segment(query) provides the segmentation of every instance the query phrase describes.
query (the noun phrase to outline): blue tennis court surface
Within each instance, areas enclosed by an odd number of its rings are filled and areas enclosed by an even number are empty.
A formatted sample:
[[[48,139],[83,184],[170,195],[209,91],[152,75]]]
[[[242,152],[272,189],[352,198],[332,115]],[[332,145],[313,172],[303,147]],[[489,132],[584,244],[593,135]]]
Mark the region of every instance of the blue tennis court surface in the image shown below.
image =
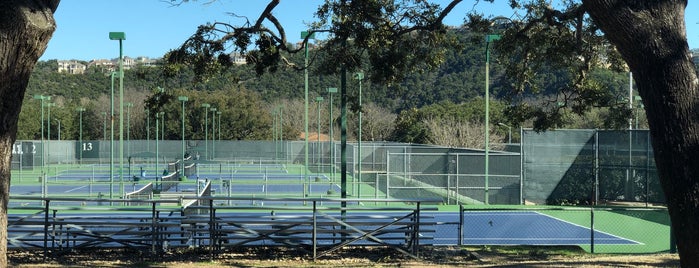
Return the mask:
[[[591,238],[591,232],[590,228],[582,226],[549,216],[541,213],[529,211],[493,211],[481,212],[467,211],[464,215],[464,234],[462,239],[463,245],[581,245],[590,244]],[[632,245],[641,243],[599,231],[594,231],[594,244],[625,245]],[[443,241],[434,241],[439,244],[450,244],[454,242],[447,239]],[[444,237],[437,232],[436,239]]]
[[[338,192],[338,194],[341,190],[340,186],[335,184],[316,184],[306,185],[284,184],[271,184],[267,185],[233,185],[233,192],[238,193],[263,193],[267,192],[284,193],[294,192],[299,193],[303,192],[305,186],[311,194],[320,193],[324,193],[328,191]],[[220,191],[224,191],[222,188]]]

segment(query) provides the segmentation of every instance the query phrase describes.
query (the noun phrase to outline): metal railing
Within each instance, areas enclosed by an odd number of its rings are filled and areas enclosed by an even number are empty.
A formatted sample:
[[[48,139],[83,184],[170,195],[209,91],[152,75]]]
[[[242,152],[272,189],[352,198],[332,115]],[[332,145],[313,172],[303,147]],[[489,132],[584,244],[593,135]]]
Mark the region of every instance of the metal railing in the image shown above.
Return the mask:
[[[436,210],[436,207],[424,205],[436,203],[442,200],[416,199],[393,200],[379,199],[348,199],[254,198],[258,202],[285,202],[284,206],[243,206],[240,202],[249,202],[251,198],[192,196],[185,199],[197,200],[196,204],[186,207],[180,206],[181,200],[161,200],[145,199],[139,200],[67,198],[49,198],[14,196],[10,199],[25,201],[21,209],[23,213],[11,213],[8,222],[8,247],[43,248],[45,258],[54,252],[87,247],[125,247],[143,250],[154,256],[161,256],[170,247],[209,247],[212,257],[223,248],[250,245],[281,245],[303,249],[310,249],[313,260],[349,245],[378,245],[390,247],[410,257],[419,258],[419,248],[429,242],[434,229],[434,221],[420,211]],[[392,205],[379,207],[365,207],[350,204],[380,202]],[[140,206],[92,206],[97,203],[130,204],[145,204]],[[296,202],[299,206],[288,206]],[[187,209],[197,213],[186,213]]]

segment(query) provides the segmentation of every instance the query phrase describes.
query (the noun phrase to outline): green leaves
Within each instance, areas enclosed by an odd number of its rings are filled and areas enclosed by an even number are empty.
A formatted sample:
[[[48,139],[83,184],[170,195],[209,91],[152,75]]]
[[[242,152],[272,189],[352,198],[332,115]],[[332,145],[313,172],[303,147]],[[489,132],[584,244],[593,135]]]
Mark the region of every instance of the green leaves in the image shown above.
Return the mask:
[[[315,62],[327,74],[337,74],[343,65],[350,72],[361,69],[369,72],[368,78],[375,82],[388,83],[401,82],[410,72],[434,68],[445,60],[446,44],[454,45],[445,39],[445,28],[442,22],[444,14],[440,6],[423,0],[381,1],[327,1],[317,8],[316,16],[318,21],[310,24],[310,32],[326,33],[327,39],[322,41],[319,50],[327,56]],[[235,52],[245,53],[249,64],[253,65],[258,75],[278,71],[280,66],[284,65],[298,69],[302,64],[289,60],[288,55],[297,53],[308,45],[309,39],[305,39],[300,47],[288,47],[286,32],[274,15],[273,11],[279,1],[271,1],[253,25],[249,23],[238,26],[217,22],[201,26],[181,47],[167,54],[165,72],[171,75],[181,69],[180,64],[191,65],[199,80],[203,80],[230,66],[226,61],[229,57],[223,55]],[[274,28],[266,28],[262,22],[271,23]]]
[[[316,24],[317,29],[326,29],[330,36],[322,49],[329,55],[328,62],[319,64],[325,66],[332,62],[336,65],[343,64],[350,71],[360,68],[370,71],[369,78],[376,83],[393,83],[402,81],[411,72],[434,68],[444,61],[446,51],[445,44],[454,45],[445,38],[446,32],[440,16],[442,11],[438,5],[423,1],[409,1],[356,1],[346,2],[326,1],[316,14],[321,23]]]
[[[546,1],[512,1],[511,6],[521,6],[526,13],[523,20],[498,17],[494,18],[486,18],[479,14],[469,14],[467,24],[474,30],[481,31],[482,35],[494,33],[501,34],[502,39],[493,43],[493,56],[495,64],[504,68],[505,75],[511,86],[511,92],[506,96],[511,105],[507,110],[508,115],[522,122],[531,120],[534,128],[540,130],[564,126],[569,122],[569,113],[582,116],[594,109],[603,108],[618,111],[617,115],[630,116],[615,100],[619,88],[607,88],[608,81],[595,80],[590,75],[597,70],[610,67],[614,70],[620,71],[622,64],[617,53],[606,40],[595,24],[586,16],[584,7],[579,3],[565,2],[559,10],[553,9]],[[613,116],[605,125],[616,126],[628,119]]]

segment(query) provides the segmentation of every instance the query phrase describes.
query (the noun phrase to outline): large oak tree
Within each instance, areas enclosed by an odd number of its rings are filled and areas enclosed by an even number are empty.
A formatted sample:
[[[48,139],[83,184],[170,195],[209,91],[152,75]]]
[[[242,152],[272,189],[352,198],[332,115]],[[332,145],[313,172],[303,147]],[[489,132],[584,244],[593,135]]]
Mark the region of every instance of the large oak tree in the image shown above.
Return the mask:
[[[657,169],[666,198],[681,260],[682,267],[699,267],[699,166],[696,162],[699,157],[699,84],[695,67],[692,62],[686,36],[685,17],[686,0],[645,1],[641,0],[628,1],[614,0],[586,0],[582,6],[605,34],[606,38],[615,46],[634,74],[634,79],[646,110]]]
[[[507,20],[502,24],[503,40],[495,45],[504,56],[501,60],[513,82],[515,89],[511,96],[513,103],[511,115],[522,119],[535,118],[535,129],[544,129],[557,126],[560,122],[560,110],[566,108],[581,114],[594,106],[604,106],[616,109],[621,117],[630,118],[631,114],[624,101],[613,99],[600,87],[586,78],[594,66],[609,65],[616,69],[626,68],[633,73],[634,80],[645,107],[658,174],[665,194],[675,236],[683,267],[699,267],[699,165],[695,164],[699,156],[699,83],[686,38],[685,17],[686,0],[582,0],[557,9],[533,1],[526,3],[513,2],[513,6],[527,9],[527,16],[520,20]],[[527,95],[538,92],[531,82],[540,68],[552,66],[559,69],[568,69],[574,80],[559,90],[559,94],[542,103],[534,105],[525,101]],[[493,21],[471,14],[472,25],[491,26]]]
[[[0,227],[0,267],[7,267],[7,208],[9,196],[11,159],[11,150],[16,138],[18,118],[27,85],[34,66],[44,51],[56,27],[53,15],[59,3],[59,0],[2,0],[0,4],[0,158]]]

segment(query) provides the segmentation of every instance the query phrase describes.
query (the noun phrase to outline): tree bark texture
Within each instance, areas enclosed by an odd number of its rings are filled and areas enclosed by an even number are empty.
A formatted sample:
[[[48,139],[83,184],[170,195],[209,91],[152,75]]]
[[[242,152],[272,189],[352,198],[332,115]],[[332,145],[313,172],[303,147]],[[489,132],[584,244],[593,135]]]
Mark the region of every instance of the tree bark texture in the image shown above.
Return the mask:
[[[54,31],[56,26],[53,14],[59,4],[59,0],[1,0],[0,5],[0,227],[0,267],[7,267],[7,210],[9,197],[11,158],[11,150],[16,137],[18,117],[21,109],[21,105],[30,76],[36,63],[45,50],[46,46]]]
[[[585,7],[594,21],[599,25],[609,40],[613,43],[629,65],[646,109],[658,173],[666,198],[681,261],[682,267],[699,267],[699,84],[686,38],[685,17],[686,0],[660,0],[656,1],[640,0],[583,0]]]

